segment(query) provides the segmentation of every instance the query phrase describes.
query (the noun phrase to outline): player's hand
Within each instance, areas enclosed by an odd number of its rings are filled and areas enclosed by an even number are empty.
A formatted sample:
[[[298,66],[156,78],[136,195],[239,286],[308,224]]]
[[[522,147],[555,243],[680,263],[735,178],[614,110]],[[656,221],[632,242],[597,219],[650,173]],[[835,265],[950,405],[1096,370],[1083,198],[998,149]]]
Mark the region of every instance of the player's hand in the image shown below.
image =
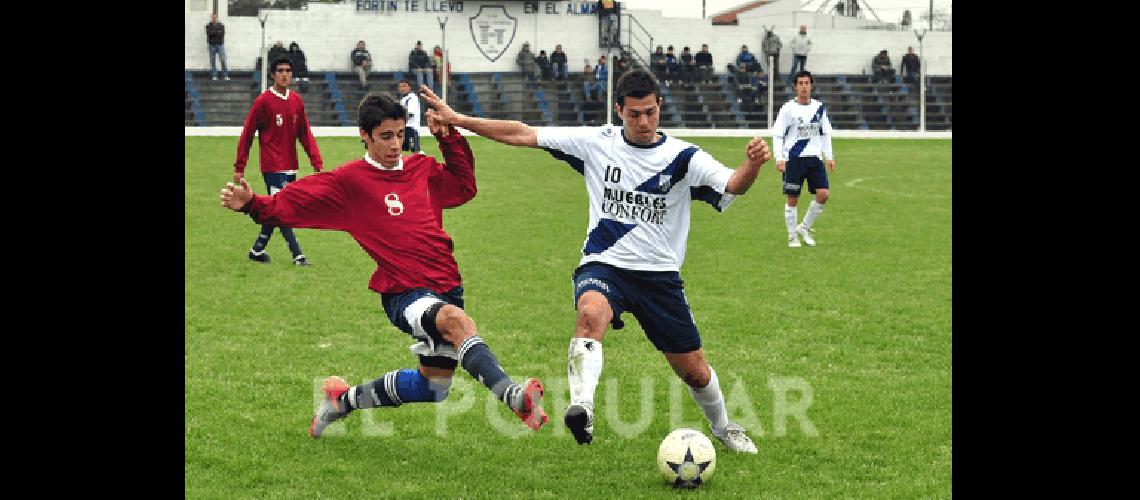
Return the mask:
[[[240,179],[238,187],[233,183],[227,183],[225,188],[222,189],[220,195],[221,205],[224,207],[234,211],[240,211],[241,208],[252,199],[253,193],[251,188],[245,179]]]
[[[776,166],[776,170],[779,172],[783,172],[785,171],[785,167],[786,161],[777,161]]]
[[[770,159],[770,153],[766,141],[761,137],[754,137],[748,144],[746,148],[746,155],[750,164],[758,168],[764,163]]]
[[[425,116],[429,130],[432,134],[438,138],[446,137],[449,133],[448,125],[442,122],[434,111],[430,109],[425,114]]]
[[[446,104],[433,92],[431,88],[425,85],[420,85],[421,95],[426,102],[430,112],[434,110],[436,114],[436,120],[445,125],[453,125],[459,120],[459,114],[454,111],[451,107]]]
[[[240,182],[243,178],[243,173],[235,172],[233,175],[233,182],[236,183],[240,183]]]
[[[835,170],[836,164],[834,160],[828,160],[827,159],[826,164],[829,170],[830,171],[834,172]]]

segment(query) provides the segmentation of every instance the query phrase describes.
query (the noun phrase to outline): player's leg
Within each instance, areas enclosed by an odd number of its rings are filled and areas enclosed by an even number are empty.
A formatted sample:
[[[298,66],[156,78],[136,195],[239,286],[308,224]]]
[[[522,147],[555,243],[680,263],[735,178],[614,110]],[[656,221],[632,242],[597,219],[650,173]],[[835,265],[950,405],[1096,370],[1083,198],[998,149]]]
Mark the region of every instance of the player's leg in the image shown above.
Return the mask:
[[[702,348],[702,341],[686,298],[679,273],[645,273],[638,289],[637,299],[631,310],[645,331],[647,337],[663,355],[674,371],[690,388],[690,394],[708,419],[713,435],[734,451],[756,453],[756,449],[742,427],[729,421],[724,399],[715,371],[706,362]]]
[[[676,374],[689,386],[690,394],[702,410],[709,422],[712,434],[730,449],[734,451],[757,454],[758,450],[741,425],[728,421],[728,414],[716,371],[706,362],[702,348],[684,353],[662,352]]]
[[[266,250],[266,247],[274,231],[275,226],[263,224],[257,238],[248,253],[248,258],[251,260],[264,263],[270,263],[270,258]],[[274,189],[275,181],[275,174],[271,173],[263,173],[263,179],[270,195],[276,193],[276,189]]]
[[[441,402],[447,398],[456,361],[446,357],[421,356],[419,369],[404,369],[391,371],[371,382],[350,387],[341,377],[331,376],[326,379],[324,387],[325,397],[310,426],[310,436],[318,439],[327,426],[355,410],[379,407],[397,407],[407,403],[422,402]]]
[[[814,196],[802,222],[797,228],[798,233],[808,245],[815,246],[815,241],[811,234],[813,223],[822,213],[829,196],[829,185],[826,170],[821,159],[814,158],[807,177],[809,190]]]
[[[309,266],[310,262],[303,253],[299,243],[292,228],[283,227],[278,227],[286,241],[293,258],[293,264],[300,266]],[[268,188],[271,195],[283,189],[287,184],[296,180],[296,174],[290,174],[278,173],[273,176],[274,185]]]
[[[790,158],[785,165],[785,170],[782,174],[782,190],[786,197],[787,201],[784,207],[784,218],[788,236],[788,246],[795,248],[801,246],[796,231],[798,215],[797,205],[803,182],[801,163],[798,158]]]
[[[579,267],[574,273],[574,302],[577,313],[575,330],[569,345],[567,370],[570,399],[563,422],[570,430],[579,444],[589,444],[593,438],[594,395],[604,364],[603,345],[602,340],[611,323],[616,330],[625,327],[620,318],[623,311],[624,296],[621,292],[621,278],[616,269],[602,264],[591,263]]]
[[[494,354],[478,334],[474,321],[459,306],[437,302],[428,307],[424,315],[423,325],[428,336],[457,347],[458,362],[470,375],[488,388],[496,397],[510,408],[529,427],[537,430],[549,420],[540,404],[544,392],[540,381],[535,378],[528,378],[521,385],[514,382],[505,372]]]

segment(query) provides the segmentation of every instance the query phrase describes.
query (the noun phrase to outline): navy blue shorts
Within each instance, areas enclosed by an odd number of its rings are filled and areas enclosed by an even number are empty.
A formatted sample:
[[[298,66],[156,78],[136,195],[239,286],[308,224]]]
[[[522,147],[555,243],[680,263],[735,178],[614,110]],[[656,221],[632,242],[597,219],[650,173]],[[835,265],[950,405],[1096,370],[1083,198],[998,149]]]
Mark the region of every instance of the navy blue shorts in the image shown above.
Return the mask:
[[[815,194],[817,189],[828,189],[829,185],[826,171],[822,160],[818,157],[808,156],[809,157],[790,158],[786,163],[782,178],[783,194],[799,197],[803,182],[807,180],[810,193]]]
[[[268,194],[272,195],[284,188],[288,183],[296,181],[296,173],[291,174],[282,172],[270,172],[268,173],[263,173],[263,178],[265,182]]]
[[[402,150],[407,151],[416,152],[420,152],[420,140],[418,130],[414,127],[405,127],[405,133],[402,145]]]
[[[670,353],[686,353],[702,348],[701,338],[683,290],[683,281],[677,271],[643,271],[623,270],[607,264],[593,262],[582,265],[575,270],[573,277],[574,290],[573,297],[575,308],[581,295],[588,290],[596,290],[606,297],[613,312],[612,326],[615,330],[622,329],[625,323],[619,318],[624,311],[632,313],[642,327],[647,337],[659,351]]]
[[[463,287],[460,285],[443,294],[439,293],[427,288],[415,288],[404,292],[393,294],[381,294],[382,306],[391,323],[402,331],[410,335],[416,335],[412,326],[407,321],[404,314],[405,309],[418,299],[425,297],[433,297],[462,309],[464,305],[463,292]]]

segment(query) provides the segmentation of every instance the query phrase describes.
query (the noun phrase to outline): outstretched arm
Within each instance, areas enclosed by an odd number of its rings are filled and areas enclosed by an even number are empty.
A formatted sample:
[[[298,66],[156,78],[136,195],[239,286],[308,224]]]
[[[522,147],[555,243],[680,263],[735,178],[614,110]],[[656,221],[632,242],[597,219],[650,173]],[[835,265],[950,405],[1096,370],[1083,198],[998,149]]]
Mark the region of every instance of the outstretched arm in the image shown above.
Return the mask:
[[[770,152],[766,142],[762,137],[754,137],[748,144],[746,148],[746,157],[741,166],[737,168],[729,179],[725,187],[725,192],[735,195],[744,194],[752,185],[762,164],[771,158]]]
[[[472,117],[455,112],[452,108],[440,100],[429,87],[421,85],[421,95],[427,104],[429,111],[441,125],[450,125],[465,128],[481,136],[503,143],[515,146],[538,147],[537,132],[529,126],[519,121],[487,119]]]

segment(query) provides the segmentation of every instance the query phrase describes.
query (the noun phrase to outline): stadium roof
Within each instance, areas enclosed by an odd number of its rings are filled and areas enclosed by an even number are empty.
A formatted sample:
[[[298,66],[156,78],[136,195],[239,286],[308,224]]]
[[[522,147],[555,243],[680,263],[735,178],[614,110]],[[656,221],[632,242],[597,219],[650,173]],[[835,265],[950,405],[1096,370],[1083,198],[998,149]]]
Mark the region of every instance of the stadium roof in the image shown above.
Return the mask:
[[[712,25],[739,25],[737,15],[771,3],[774,3],[778,0],[760,0],[747,3],[720,13],[713,16],[712,21]]]

